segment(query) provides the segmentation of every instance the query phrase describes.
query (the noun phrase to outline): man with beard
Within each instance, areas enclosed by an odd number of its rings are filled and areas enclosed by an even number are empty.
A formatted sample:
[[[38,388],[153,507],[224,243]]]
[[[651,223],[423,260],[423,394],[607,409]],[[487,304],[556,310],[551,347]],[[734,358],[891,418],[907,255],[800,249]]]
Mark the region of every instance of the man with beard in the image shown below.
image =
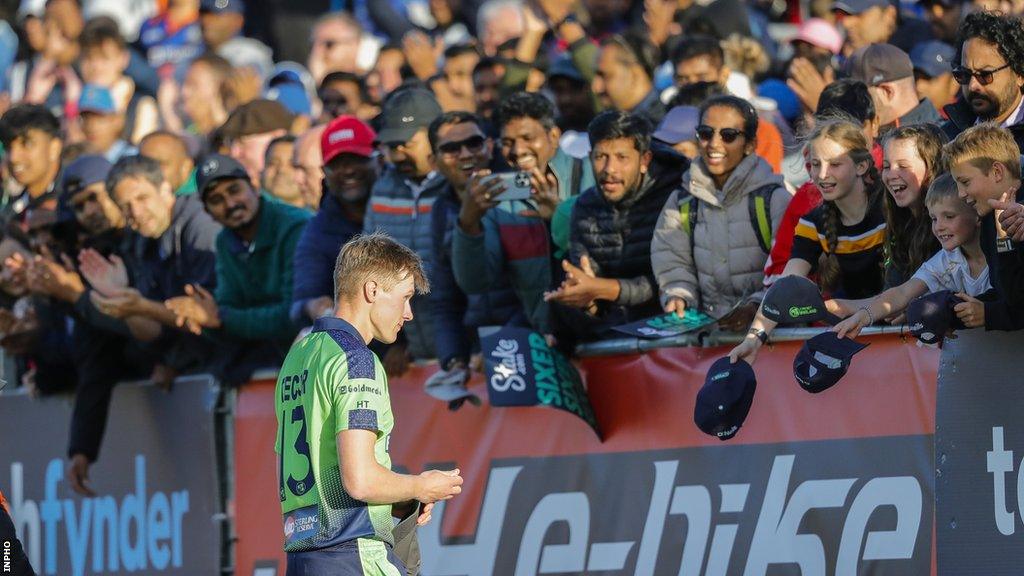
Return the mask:
[[[197,335],[205,331],[221,331],[232,347],[232,353],[223,355],[226,381],[233,383],[247,380],[256,368],[279,366],[298,330],[289,316],[293,279],[293,257],[297,243],[309,217],[306,211],[279,201],[256,190],[243,166],[229,157],[213,154],[201,161],[197,176],[198,191],[208,214],[223,227],[216,240],[217,280],[214,295],[199,285],[186,285],[184,295],[169,299],[165,304],[175,314],[177,323]]]
[[[545,300],[553,303],[553,322],[560,345],[571,346],[575,341],[601,339],[615,326],[660,313],[650,257],[650,247],[656,222],[669,195],[678,187],[682,174],[690,166],[688,161],[669,147],[651,143],[652,126],[643,116],[616,111],[601,113],[590,125],[589,133],[593,148],[591,159],[597,184],[581,194],[573,209],[570,222],[570,254],[563,264],[565,279],[558,288],[545,294]]]
[[[1019,146],[1024,146],[1024,102],[1021,95],[1024,84],[1024,25],[1019,18],[978,11],[967,16],[959,30],[960,45],[954,62],[953,77],[961,86],[961,99],[943,108],[949,120],[941,126],[951,140],[970,126],[981,122],[992,121],[1008,129]]]
[[[334,119],[322,133],[320,141],[325,186],[318,212],[310,221],[300,238],[294,254],[294,282],[290,315],[293,321],[306,326],[332,309],[334,285],[333,272],[336,259],[341,246],[352,237],[362,231],[368,198],[377,175],[373,144],[377,136],[372,128],[353,116],[345,115]]]
[[[428,134],[436,160],[437,169],[446,181],[431,211],[433,248],[435,257],[433,270],[430,279],[432,287],[429,300],[434,312],[434,327],[435,343],[439,364],[446,372],[459,374],[464,385],[469,376],[469,356],[479,348],[476,337],[478,327],[491,325],[529,325],[522,306],[505,274],[489,280],[489,290],[467,295],[458,285],[453,271],[452,250],[461,204],[470,201],[468,183],[473,174],[486,170],[491,161],[493,143],[485,134],[483,121],[479,116],[467,112],[455,111],[444,114],[431,123]],[[446,397],[449,402],[458,398]]]
[[[501,137],[500,144],[501,154],[513,169],[528,172],[531,180],[531,199],[496,202],[492,198],[500,192],[500,181],[486,178],[491,172],[479,171],[469,182],[469,201],[463,202],[452,244],[452,264],[455,277],[461,289],[468,294],[482,294],[490,290],[506,276],[511,282],[532,325],[541,332],[548,329],[548,307],[543,298],[544,291],[552,285],[552,258],[568,246],[568,210],[559,206],[594,185],[594,176],[589,162],[570,157],[559,148],[560,131],[555,124],[553,105],[540,94],[520,92],[510,96],[500,104],[497,113]],[[561,226],[557,214],[563,215]],[[482,266],[488,273],[481,273]]]
[[[433,252],[430,237],[430,210],[445,180],[434,170],[434,159],[427,132],[428,125],[443,112],[431,92],[417,88],[406,88],[392,95],[384,102],[378,139],[383,149],[387,165],[381,177],[375,184],[368,204],[364,232],[384,232],[419,255],[429,275],[432,268]],[[390,347],[383,360],[386,369],[394,376],[403,373],[409,356],[416,359],[434,358],[432,315],[426,297],[416,296],[412,301],[414,316],[395,345]]]

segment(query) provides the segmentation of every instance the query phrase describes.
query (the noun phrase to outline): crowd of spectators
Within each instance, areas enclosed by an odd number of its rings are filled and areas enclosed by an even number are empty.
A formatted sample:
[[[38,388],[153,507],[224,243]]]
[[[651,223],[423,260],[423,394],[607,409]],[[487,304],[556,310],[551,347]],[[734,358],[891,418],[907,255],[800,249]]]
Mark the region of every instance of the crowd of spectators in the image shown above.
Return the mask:
[[[663,313],[706,312],[725,330],[750,331],[733,356],[753,359],[775,324],[758,311],[763,293],[781,275],[814,278],[849,331],[897,316],[909,297],[944,287],[956,275],[967,325],[1010,330],[1024,325],[1015,240],[1024,233],[1014,195],[1020,182],[1019,146],[1024,143],[1024,28],[1014,3],[955,0],[847,0],[780,3],[733,0],[493,0],[244,2],[240,0],[0,0],[0,142],[3,146],[0,207],[0,343],[5,353],[4,378],[37,394],[77,392],[68,448],[70,482],[87,493],[89,467],[99,456],[112,387],[119,381],[147,378],[166,388],[179,375],[208,371],[230,385],[246,381],[256,369],[276,367],[299,332],[333,308],[335,258],[344,242],[363,231],[382,230],[421,255],[434,290],[412,300],[414,316],[395,345],[375,348],[390,375],[401,375],[412,362],[436,360],[444,376],[465,380],[479,365],[477,327],[496,325],[532,327],[561,349],[610,336],[614,326]],[[529,198],[503,199],[507,181],[495,175],[514,171],[529,180]]]

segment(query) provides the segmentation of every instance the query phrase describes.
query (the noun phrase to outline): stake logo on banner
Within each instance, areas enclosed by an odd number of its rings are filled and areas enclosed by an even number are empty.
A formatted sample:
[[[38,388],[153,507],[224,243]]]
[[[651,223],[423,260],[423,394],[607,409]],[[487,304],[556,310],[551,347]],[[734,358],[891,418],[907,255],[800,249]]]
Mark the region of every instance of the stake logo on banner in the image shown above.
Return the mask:
[[[543,336],[529,329],[508,327],[484,327],[479,330],[481,346],[486,364],[486,375],[489,400],[492,406],[526,406],[547,405],[573,414],[585,421],[601,439],[601,434],[581,377],[574,365],[561,353],[549,347]]]
[[[715,319],[697,310],[687,309],[681,318],[675,313],[668,313],[615,327],[614,330],[636,337],[655,339],[668,337],[695,331],[714,323]]]

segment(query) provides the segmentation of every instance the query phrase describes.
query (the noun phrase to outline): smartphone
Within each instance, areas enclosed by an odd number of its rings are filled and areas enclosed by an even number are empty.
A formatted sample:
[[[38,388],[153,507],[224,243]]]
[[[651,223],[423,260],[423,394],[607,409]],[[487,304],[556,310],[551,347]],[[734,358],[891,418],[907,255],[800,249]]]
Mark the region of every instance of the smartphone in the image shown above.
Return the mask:
[[[507,172],[489,175],[484,180],[485,182],[497,179],[501,181],[504,190],[493,198],[494,201],[521,200],[529,199],[531,195],[531,183],[529,173],[524,171],[518,171],[514,172]]]

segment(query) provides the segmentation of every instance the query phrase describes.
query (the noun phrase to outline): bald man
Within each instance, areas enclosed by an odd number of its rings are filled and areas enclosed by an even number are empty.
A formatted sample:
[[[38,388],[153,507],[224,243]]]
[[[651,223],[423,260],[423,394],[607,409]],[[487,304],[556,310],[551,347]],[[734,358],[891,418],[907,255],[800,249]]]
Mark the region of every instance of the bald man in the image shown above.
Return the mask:
[[[293,160],[293,167],[296,172],[296,179],[307,207],[313,210],[318,210],[323,189],[323,162],[320,144],[321,137],[326,125],[319,125],[311,128],[298,137],[294,145]]]
[[[139,154],[152,158],[159,163],[165,179],[171,186],[177,196],[187,195],[196,192],[194,173],[194,162],[188,151],[187,145],[183,138],[171,132],[161,130],[151,133],[142,139],[139,145]]]

